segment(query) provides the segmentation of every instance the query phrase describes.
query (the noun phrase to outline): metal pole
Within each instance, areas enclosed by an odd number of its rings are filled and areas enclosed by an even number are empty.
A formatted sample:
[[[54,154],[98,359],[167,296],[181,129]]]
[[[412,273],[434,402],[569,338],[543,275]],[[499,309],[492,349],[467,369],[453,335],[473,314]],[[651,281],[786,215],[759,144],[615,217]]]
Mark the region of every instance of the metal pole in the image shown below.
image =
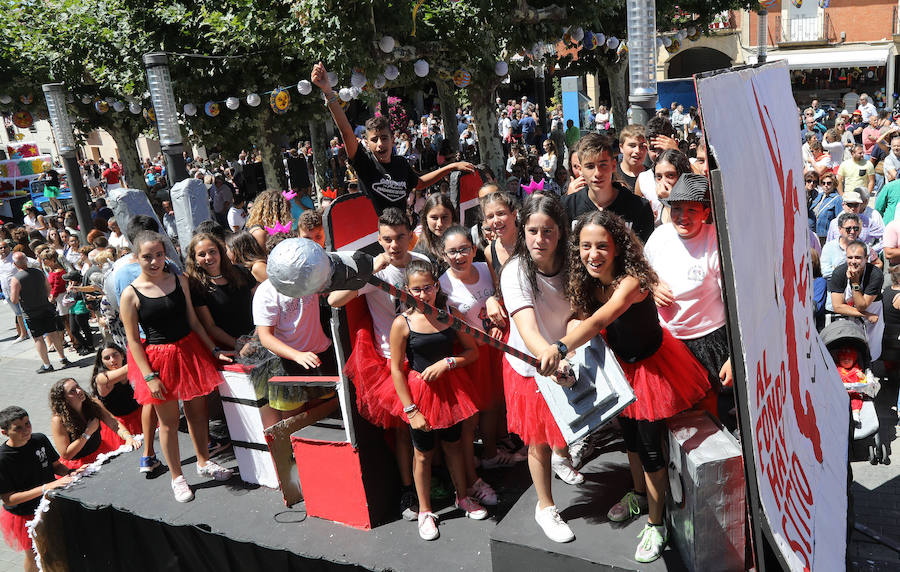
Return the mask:
[[[66,106],[64,86],[61,82],[52,84],[45,84],[41,87],[44,92],[53,131],[54,138],[62,161],[71,193],[79,228],[79,232],[82,244],[87,244],[87,235],[93,228],[93,221],[87,199],[87,194],[83,182],[77,159],[74,135]]]
[[[761,8],[757,13],[758,17],[757,26],[757,63],[765,63],[767,60],[767,17],[768,13],[765,8]]]
[[[628,36],[629,80],[630,84],[629,98],[632,112],[632,123],[644,125],[655,115],[657,99],[656,72],[656,45],[655,41],[656,27],[656,13],[655,0],[627,0],[626,4]]]
[[[156,117],[157,128],[159,133],[161,149],[166,158],[167,176],[170,187],[180,181],[188,178],[188,172],[183,153],[182,137],[179,124],[171,78],[169,72],[167,55],[163,53],[148,53],[143,56],[143,61],[147,75],[148,85]]]

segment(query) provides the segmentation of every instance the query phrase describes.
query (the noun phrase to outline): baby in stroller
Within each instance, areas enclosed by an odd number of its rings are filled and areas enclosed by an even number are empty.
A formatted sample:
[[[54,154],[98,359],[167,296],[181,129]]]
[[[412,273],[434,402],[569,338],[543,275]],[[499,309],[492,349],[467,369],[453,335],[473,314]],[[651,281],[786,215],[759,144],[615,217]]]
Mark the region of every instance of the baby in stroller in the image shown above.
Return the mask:
[[[880,389],[880,385],[869,368],[871,363],[866,333],[862,326],[852,320],[838,319],[824,328],[821,333],[821,337],[832,357],[850,398],[853,424],[853,439],[858,440],[874,437],[874,446],[869,446],[869,460],[874,464],[880,461],[882,457],[879,433],[879,423],[873,400]]]

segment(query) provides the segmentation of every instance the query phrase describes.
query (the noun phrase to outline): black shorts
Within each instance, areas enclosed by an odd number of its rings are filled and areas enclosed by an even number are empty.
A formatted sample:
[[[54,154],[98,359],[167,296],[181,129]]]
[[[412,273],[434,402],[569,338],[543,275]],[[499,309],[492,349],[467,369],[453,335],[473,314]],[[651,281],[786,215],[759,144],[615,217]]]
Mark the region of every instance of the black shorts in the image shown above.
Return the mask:
[[[665,420],[652,421],[642,420],[637,420],[620,416],[618,420],[622,430],[626,451],[638,454],[644,471],[648,473],[656,472],[666,466],[663,450],[663,439],[666,429]]]
[[[42,336],[51,333],[64,330],[64,326],[60,317],[55,312],[51,314],[45,314],[34,317],[26,316],[25,321],[27,327],[33,337]]]
[[[435,448],[436,439],[447,442],[453,443],[459,441],[461,437],[462,423],[460,422],[448,428],[442,429],[434,429],[430,431],[417,430],[410,427],[410,432],[413,445],[415,449],[421,452],[429,452]]]

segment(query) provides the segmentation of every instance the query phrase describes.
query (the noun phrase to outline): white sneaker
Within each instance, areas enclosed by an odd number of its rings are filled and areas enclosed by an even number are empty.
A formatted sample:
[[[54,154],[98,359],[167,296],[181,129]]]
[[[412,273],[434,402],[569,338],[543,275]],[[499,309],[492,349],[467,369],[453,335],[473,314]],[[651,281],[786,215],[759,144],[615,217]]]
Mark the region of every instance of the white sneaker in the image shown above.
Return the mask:
[[[468,491],[468,495],[483,505],[490,506],[496,506],[498,503],[498,498],[496,493],[491,486],[480,478],[479,478]]]
[[[185,479],[183,475],[181,475],[172,480],[171,485],[176,502],[186,503],[194,499],[194,495]]]
[[[562,480],[568,484],[573,485],[577,485],[584,482],[584,476],[573,467],[571,459],[552,453],[551,465],[556,475]]]
[[[594,445],[588,441],[588,438],[584,438],[570,445],[569,450],[571,461],[573,467],[581,467],[586,459],[588,457],[594,452]]]
[[[667,541],[667,531],[665,523],[658,525],[652,525],[648,523],[638,536],[640,540],[635,553],[635,560],[642,563],[649,563],[659,558],[664,547]]]
[[[233,474],[233,470],[225,468],[210,460],[206,465],[201,467],[198,462],[197,467],[197,475],[211,477],[218,481],[225,481],[231,478]]]
[[[535,511],[535,520],[547,537],[554,542],[563,543],[573,541],[575,536],[571,529],[566,522],[562,520],[555,504],[540,510],[540,503],[537,503]]]
[[[440,535],[437,524],[438,522],[438,516],[431,512],[419,512],[417,517],[418,521],[418,529],[420,537],[424,540],[429,541],[437,539]]]

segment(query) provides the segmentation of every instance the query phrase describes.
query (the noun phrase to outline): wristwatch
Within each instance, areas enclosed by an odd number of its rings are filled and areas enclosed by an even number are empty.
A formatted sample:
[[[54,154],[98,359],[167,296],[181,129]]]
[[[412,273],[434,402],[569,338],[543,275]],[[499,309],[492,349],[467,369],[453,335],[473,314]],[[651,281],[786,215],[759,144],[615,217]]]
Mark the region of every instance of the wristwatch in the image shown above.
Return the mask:
[[[565,358],[569,351],[566,345],[560,340],[555,342],[555,344],[561,357],[561,358]]]
[[[851,286],[853,291],[860,291],[861,289],[861,288],[860,284],[852,284]]]

